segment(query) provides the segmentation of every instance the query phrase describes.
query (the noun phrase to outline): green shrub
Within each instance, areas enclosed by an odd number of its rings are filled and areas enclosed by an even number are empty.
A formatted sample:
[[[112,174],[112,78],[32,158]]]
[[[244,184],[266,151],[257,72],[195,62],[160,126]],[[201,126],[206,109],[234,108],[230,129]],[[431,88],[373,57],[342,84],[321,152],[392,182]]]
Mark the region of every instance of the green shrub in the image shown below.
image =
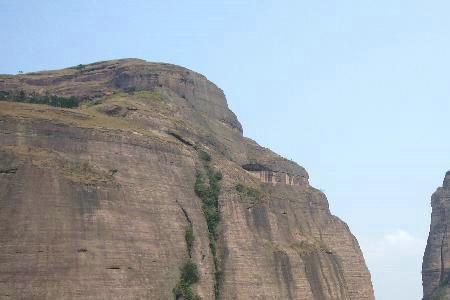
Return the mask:
[[[205,162],[210,162],[211,160],[211,156],[206,152],[202,150],[198,150],[198,154],[200,159]]]
[[[197,295],[192,291],[192,287],[185,283],[181,282],[177,284],[177,285],[173,290],[174,296],[175,294],[175,299],[180,299],[178,298],[182,297],[186,300],[201,300],[201,297]]]
[[[200,280],[198,269],[196,264],[190,260],[185,263],[181,269],[180,281],[173,290],[174,295],[176,300],[182,297],[187,300],[200,300],[201,298],[192,291],[191,285],[196,283]]]
[[[215,180],[218,181],[222,180],[223,176],[221,172],[219,171],[218,171],[213,174],[215,175],[213,175]]]
[[[75,67],[78,71],[83,72],[85,69],[85,65],[81,64],[80,64]]]
[[[218,206],[218,199],[220,192],[220,186],[218,182],[210,180],[210,186],[208,192],[208,196],[211,200],[213,202],[214,206]]]
[[[201,174],[197,174],[197,175],[194,187],[195,192],[197,196],[203,200],[206,196],[208,193],[208,188],[203,181]]]
[[[195,238],[192,226],[191,226],[186,230],[185,235],[185,239],[188,250],[189,256],[191,256],[192,248],[193,248],[193,244],[195,240]]]
[[[206,221],[207,222],[208,230],[212,235],[215,241],[216,239],[217,241],[218,237],[217,228],[220,221],[220,215],[218,211],[215,207],[208,205],[204,204],[202,208]]]
[[[241,184],[237,184],[235,187],[235,190],[239,193],[243,193],[245,191],[245,187]]]
[[[9,93],[5,91],[0,91],[0,100],[7,100],[9,95]]]
[[[206,186],[201,175],[197,176],[195,187],[196,194],[200,197],[203,203],[202,208],[203,213],[205,217],[208,227],[208,229],[212,236],[214,240],[218,240],[218,235],[217,228],[220,221],[219,202],[220,186],[219,182],[222,178],[221,172],[211,170],[207,165],[207,169],[209,184],[209,186]]]
[[[125,87],[125,92],[132,95],[137,91],[137,88],[134,86],[130,86],[126,88]]]
[[[216,271],[214,274],[214,280],[215,278],[214,287],[215,298],[217,299],[219,298],[220,290],[220,285],[222,281],[223,274],[224,273],[220,271]]]
[[[189,261],[185,263],[181,270],[181,281],[189,284],[193,284],[198,282],[199,280],[199,276],[198,269],[196,264],[189,260]]]

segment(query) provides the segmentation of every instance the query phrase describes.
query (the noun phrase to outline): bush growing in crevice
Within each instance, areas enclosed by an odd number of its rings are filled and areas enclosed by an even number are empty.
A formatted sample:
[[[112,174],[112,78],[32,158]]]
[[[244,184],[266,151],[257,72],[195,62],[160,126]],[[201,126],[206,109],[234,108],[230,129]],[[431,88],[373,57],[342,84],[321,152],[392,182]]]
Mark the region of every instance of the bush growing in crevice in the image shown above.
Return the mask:
[[[181,297],[186,300],[201,300],[201,297],[195,294],[192,289],[192,285],[198,282],[200,278],[197,266],[192,259],[192,252],[193,246],[195,239],[193,228],[193,224],[186,211],[182,206],[180,206],[182,211],[185,216],[188,223],[185,233],[185,238],[186,246],[189,257],[188,261],[184,264],[180,271],[180,279],[179,281],[173,290],[175,300],[179,299]]]
[[[185,263],[181,269],[180,280],[179,282],[173,290],[174,295],[176,300],[182,297],[186,300],[201,300],[201,297],[195,294],[192,289],[192,285],[198,282],[200,278],[197,266],[195,263],[190,260]]]
[[[211,161],[211,157],[207,152],[202,150],[198,150],[198,154],[200,159],[205,162],[207,163]]]
[[[219,299],[220,293],[220,286],[222,279],[223,272],[216,269],[215,273],[214,274],[214,287],[215,299]],[[215,260],[215,265],[219,264],[218,263],[216,257]]]
[[[223,177],[221,172],[213,170],[209,165],[212,157],[206,152],[196,148],[198,152],[199,157],[203,162],[206,175],[204,175],[200,172],[197,172],[194,188],[196,194],[202,201],[202,211],[206,220],[208,231],[209,245],[213,258],[214,266],[215,270],[214,275],[214,285],[215,299],[219,299],[220,289],[220,284],[222,277],[222,272],[220,271],[218,257],[217,259],[216,243],[219,238],[218,227],[221,219],[219,207],[220,181]]]
[[[195,191],[197,195],[203,201],[202,210],[207,222],[209,232],[216,241],[218,238],[217,228],[220,221],[219,204],[218,199],[220,191],[220,187],[219,182],[222,178],[222,174],[219,172],[215,172],[209,168],[207,169],[209,185],[206,185],[202,174],[197,174],[195,185]]]
[[[189,260],[189,261],[185,263],[181,270],[181,281],[186,283],[189,284],[193,284],[198,282],[200,278],[199,277],[198,269],[196,265],[196,264]]]
[[[189,226],[188,230],[187,228],[185,234],[185,239],[188,251],[189,257],[191,257],[192,250],[194,241],[195,241],[195,238],[192,226]]]

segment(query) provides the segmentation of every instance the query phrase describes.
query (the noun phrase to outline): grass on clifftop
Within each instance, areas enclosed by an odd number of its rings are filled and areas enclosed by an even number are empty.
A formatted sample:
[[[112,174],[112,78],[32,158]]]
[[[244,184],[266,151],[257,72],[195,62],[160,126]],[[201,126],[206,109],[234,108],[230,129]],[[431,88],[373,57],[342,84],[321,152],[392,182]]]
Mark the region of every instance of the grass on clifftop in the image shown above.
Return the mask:
[[[112,117],[101,113],[91,109],[81,109],[73,110],[48,107],[41,105],[33,105],[7,101],[4,102],[0,101],[0,115],[5,115],[13,117],[18,117],[42,119],[57,123],[61,123],[81,128],[104,129],[104,128],[132,132],[133,134],[145,136],[149,138],[155,138],[163,142],[167,142],[167,139],[159,132],[150,128],[145,128],[139,124],[122,118]]]
[[[135,101],[143,103],[151,103],[153,107],[155,104],[159,109],[163,108],[167,103],[167,98],[164,94],[157,91],[147,91],[141,90],[143,91],[138,91],[130,93],[131,92],[116,92],[112,95],[99,97],[98,99],[86,103],[88,106],[95,105],[112,101],[121,100],[126,100]]]

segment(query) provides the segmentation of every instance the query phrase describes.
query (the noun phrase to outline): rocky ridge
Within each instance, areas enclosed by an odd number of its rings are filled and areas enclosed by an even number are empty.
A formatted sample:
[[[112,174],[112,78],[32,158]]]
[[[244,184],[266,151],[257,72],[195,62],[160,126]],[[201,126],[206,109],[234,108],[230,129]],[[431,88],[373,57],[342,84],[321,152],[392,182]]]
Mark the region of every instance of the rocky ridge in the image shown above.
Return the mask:
[[[430,231],[423,260],[422,271],[423,289],[424,295],[423,300],[441,300],[450,299],[450,246],[449,242],[450,224],[450,170],[445,176],[442,187],[437,188],[431,199],[432,210]]]
[[[223,91],[199,74],[178,66],[128,59],[95,63],[59,70],[16,75],[0,75],[0,111],[0,297],[27,299],[171,299],[312,299],[316,300],[335,299],[374,300],[370,277],[357,241],[344,222],[331,214],[324,194],[309,185],[307,172],[294,162],[285,159],[242,135],[242,126],[228,107]],[[71,109],[29,103],[54,98],[62,103],[72,96],[78,107]]]

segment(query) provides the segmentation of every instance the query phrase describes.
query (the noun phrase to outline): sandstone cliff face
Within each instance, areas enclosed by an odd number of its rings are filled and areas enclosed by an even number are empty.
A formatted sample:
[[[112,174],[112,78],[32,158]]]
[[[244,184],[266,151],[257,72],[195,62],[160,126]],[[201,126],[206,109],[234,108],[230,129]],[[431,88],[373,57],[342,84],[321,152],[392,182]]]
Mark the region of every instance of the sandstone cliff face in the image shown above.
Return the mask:
[[[331,214],[324,194],[309,185],[307,173],[302,167],[243,137],[241,124],[228,108],[223,92],[201,75],[177,66],[128,59],[104,62],[56,71],[0,77],[0,92],[11,98],[21,93],[23,102],[37,95],[76,96],[81,106],[75,110],[35,104],[0,101],[0,299],[195,299],[195,294],[204,299],[290,299],[321,300],[334,299],[369,300],[374,298],[370,277],[357,241],[344,222]],[[180,288],[186,261],[196,266],[200,278]]]
[[[422,272],[424,300],[439,300],[450,299],[450,246],[449,242],[450,224],[450,171],[447,172],[443,182],[443,186],[438,188],[431,198],[432,211],[430,231],[423,260]]]

